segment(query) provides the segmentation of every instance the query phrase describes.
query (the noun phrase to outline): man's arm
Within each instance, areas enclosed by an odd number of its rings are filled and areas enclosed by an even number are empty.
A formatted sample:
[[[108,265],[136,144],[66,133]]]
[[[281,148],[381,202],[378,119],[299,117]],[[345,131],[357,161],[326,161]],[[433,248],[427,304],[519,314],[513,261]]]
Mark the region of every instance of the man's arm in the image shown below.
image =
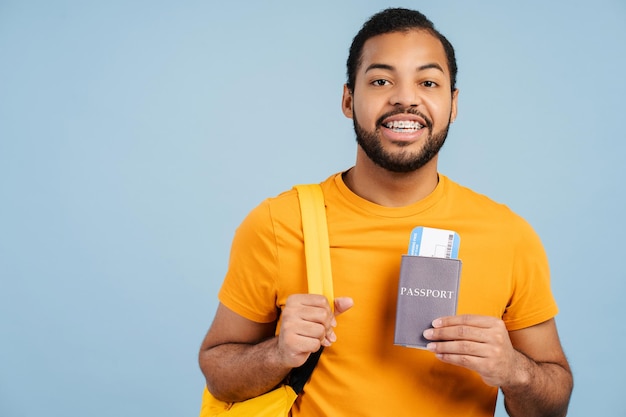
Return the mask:
[[[505,399],[505,406],[510,416],[531,416],[536,415],[565,416],[573,387],[573,379],[570,367],[562,349],[554,319],[526,329],[514,331],[509,333],[512,345],[525,357],[521,359],[521,377],[526,383],[519,385],[501,386]],[[528,398],[534,399],[536,403],[528,402]]]
[[[488,385],[500,387],[504,395],[507,412],[513,417],[553,416],[558,417],[566,415],[573,384],[572,374],[562,349],[554,320],[552,319],[540,324],[524,329],[508,332],[502,320],[487,316],[463,315],[438,319],[433,322],[434,329],[425,330],[424,336],[433,342],[428,345],[428,349],[435,353],[440,360],[476,371]]]
[[[218,399],[228,402],[242,401],[269,391],[279,384],[292,368],[302,365],[311,353],[316,352],[322,345],[328,346],[337,339],[333,330],[336,322],[325,297],[318,295],[303,294],[289,296],[282,314],[279,336],[274,336],[276,323],[258,323],[247,319],[237,314],[223,305],[219,305],[213,322],[200,348],[199,359],[200,368],[205,376],[209,391]],[[352,304],[351,299],[337,298],[335,302],[335,315],[347,310]]]

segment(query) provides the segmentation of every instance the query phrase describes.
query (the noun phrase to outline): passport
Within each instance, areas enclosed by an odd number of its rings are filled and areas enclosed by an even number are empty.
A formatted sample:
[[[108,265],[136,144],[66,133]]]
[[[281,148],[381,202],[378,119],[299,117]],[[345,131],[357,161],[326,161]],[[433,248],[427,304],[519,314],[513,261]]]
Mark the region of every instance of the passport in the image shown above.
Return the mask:
[[[462,262],[457,259],[426,256],[418,256],[402,255],[398,289],[394,344],[402,346],[425,349],[429,341],[423,337],[423,331],[432,327],[432,321],[438,317],[456,315],[460,277]]]

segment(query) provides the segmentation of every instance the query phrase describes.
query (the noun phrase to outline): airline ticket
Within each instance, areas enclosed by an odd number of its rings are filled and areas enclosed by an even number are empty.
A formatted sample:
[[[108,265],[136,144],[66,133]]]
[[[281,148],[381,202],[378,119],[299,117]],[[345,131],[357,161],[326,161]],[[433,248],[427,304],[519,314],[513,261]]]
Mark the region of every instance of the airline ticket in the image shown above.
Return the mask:
[[[409,244],[408,255],[429,257],[448,258],[457,259],[460,242],[460,237],[455,231],[419,226],[412,230]]]

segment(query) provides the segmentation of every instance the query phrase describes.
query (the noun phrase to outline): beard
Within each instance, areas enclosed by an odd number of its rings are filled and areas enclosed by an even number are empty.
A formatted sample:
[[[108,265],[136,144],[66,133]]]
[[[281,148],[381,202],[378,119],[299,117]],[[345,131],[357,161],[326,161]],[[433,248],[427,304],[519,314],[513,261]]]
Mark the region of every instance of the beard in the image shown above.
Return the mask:
[[[369,159],[382,168],[394,173],[406,173],[416,171],[425,165],[436,156],[446,140],[449,128],[450,122],[439,132],[433,132],[432,128],[433,124],[431,120],[427,118],[415,109],[409,109],[408,110],[396,111],[388,113],[382,116],[377,120],[375,131],[371,132],[366,130],[358,123],[356,114],[353,114],[353,123],[357,142]],[[378,133],[383,121],[387,118],[393,115],[407,113],[417,115],[423,118],[429,131],[427,136],[421,149],[412,152],[407,150],[395,153],[388,152],[384,149],[378,136]],[[406,142],[397,142],[396,145],[405,147],[411,144]]]

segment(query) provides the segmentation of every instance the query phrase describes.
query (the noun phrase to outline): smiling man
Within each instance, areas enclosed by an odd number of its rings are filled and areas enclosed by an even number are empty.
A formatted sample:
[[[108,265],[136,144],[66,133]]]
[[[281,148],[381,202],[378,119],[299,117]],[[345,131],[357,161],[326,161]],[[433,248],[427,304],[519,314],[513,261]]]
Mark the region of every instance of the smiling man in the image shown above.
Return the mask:
[[[343,113],[353,119],[358,145],[356,166],[345,174],[344,179],[352,190],[361,196],[381,204],[396,206],[406,205],[417,201],[429,194],[437,184],[437,155],[446,138],[449,125],[456,117],[458,89],[453,88],[445,52],[440,40],[424,30],[408,30],[378,35],[367,40],[363,46],[355,79],[344,86]],[[408,189],[400,188],[394,197],[398,201],[378,201],[379,198],[391,198],[389,191],[403,184],[409,185]],[[374,188],[379,180],[385,191],[379,192]],[[365,179],[360,186],[353,178]],[[389,190],[385,177],[393,183]]]
[[[388,9],[373,16],[354,37],[347,63],[348,79],[343,91],[342,108],[345,115],[353,120],[358,146],[355,166],[322,182],[326,207],[334,285],[334,314],[324,297],[307,293],[299,203],[294,189],[263,202],[248,215],[234,237],[228,271],[219,294],[220,304],[200,350],[199,362],[212,395],[225,402],[241,401],[270,391],[322,346],[326,347],[312,376],[292,409],[292,416],[493,416],[498,390],[502,392],[510,416],[565,416],[572,388],[572,376],[558,337],[555,321],[557,307],[551,292],[548,265],[540,240],[530,226],[508,208],[455,183],[437,171],[437,157],[457,112],[456,63],[452,46],[420,12],[403,9]],[[395,312],[401,256],[405,253],[412,228],[418,226],[455,230],[462,238],[459,256],[463,263],[456,316],[437,318],[423,336],[430,341],[425,351],[394,345]]]

